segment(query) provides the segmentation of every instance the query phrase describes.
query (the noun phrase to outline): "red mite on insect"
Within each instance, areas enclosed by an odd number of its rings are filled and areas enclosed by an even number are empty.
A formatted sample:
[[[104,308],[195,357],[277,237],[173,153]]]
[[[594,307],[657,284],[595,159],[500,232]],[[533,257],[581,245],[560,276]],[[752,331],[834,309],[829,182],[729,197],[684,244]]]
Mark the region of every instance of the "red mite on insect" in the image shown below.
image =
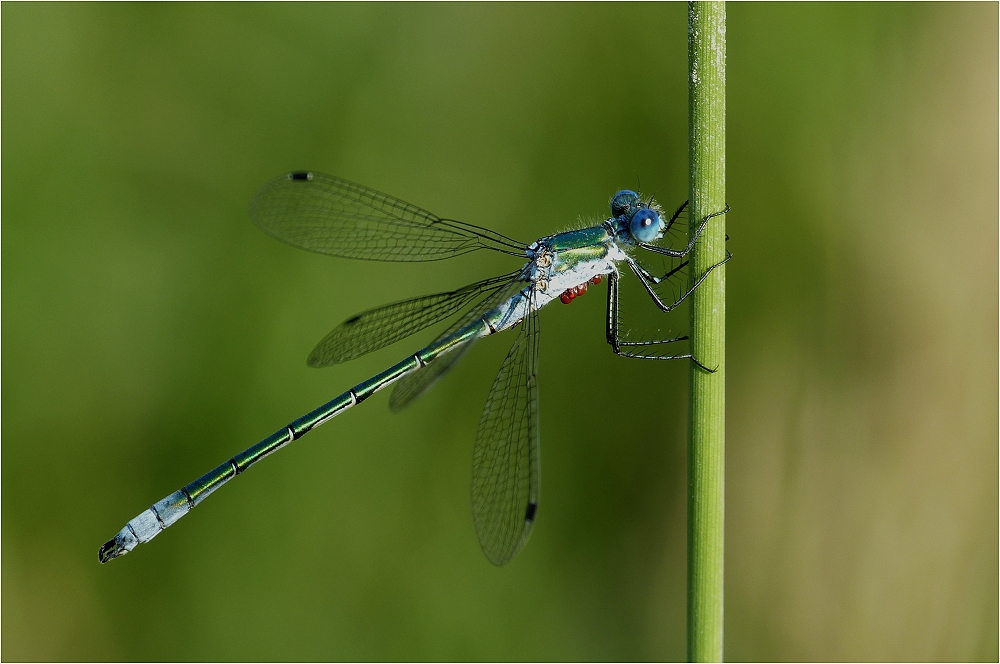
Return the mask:
[[[576,287],[564,291],[560,296],[560,301],[564,304],[569,304],[577,297],[586,293],[588,287],[588,283],[598,285],[602,280],[602,275],[596,275],[588,281]]]

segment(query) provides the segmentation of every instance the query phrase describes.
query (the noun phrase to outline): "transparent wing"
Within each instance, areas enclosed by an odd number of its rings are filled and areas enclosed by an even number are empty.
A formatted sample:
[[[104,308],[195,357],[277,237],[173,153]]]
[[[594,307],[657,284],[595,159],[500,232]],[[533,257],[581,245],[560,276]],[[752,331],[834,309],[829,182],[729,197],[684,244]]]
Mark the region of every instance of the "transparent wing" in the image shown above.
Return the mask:
[[[471,346],[475,339],[471,339],[426,364],[423,368],[405,375],[397,384],[392,393],[389,404],[391,409],[397,412],[404,408],[432,385],[452,368]],[[487,296],[479,303],[462,316],[430,345],[433,346],[463,327],[476,320],[511,297],[521,289],[525,283],[520,277],[520,273],[514,273],[508,282]]]
[[[398,382],[390,397],[389,406],[392,411],[397,412],[403,409],[445,375],[472,346],[472,340],[461,345],[418,370],[407,375]]]
[[[454,291],[429,295],[405,300],[369,310],[348,319],[335,328],[319,342],[309,355],[307,362],[309,366],[319,368],[351,360],[389,345],[457,313],[482,295],[492,293],[501,288],[520,272],[515,272],[474,283]]]
[[[290,173],[270,181],[255,195],[250,204],[250,216],[259,227],[270,235],[299,248],[340,257],[386,261],[428,261],[448,258],[483,248],[523,256],[525,245],[492,231],[459,221],[444,219],[413,205],[352,182],[320,173]]]
[[[520,550],[528,539],[535,516],[539,494],[539,458],[537,372],[539,328],[537,312],[531,312],[521,324],[518,335],[494,382],[481,417],[473,458],[472,506],[474,523],[481,546],[487,558],[496,565],[504,565]]]

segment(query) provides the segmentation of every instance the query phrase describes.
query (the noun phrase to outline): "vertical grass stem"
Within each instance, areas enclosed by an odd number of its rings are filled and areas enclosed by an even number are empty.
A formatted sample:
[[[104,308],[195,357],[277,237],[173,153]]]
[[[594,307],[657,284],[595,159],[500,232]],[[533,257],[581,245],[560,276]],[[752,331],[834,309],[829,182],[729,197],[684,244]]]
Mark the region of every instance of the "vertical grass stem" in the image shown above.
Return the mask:
[[[711,373],[691,364],[689,453],[687,654],[690,662],[723,661],[724,464],[725,416],[725,265],[715,268],[692,296],[691,342],[694,355],[702,365],[716,370]],[[690,225],[693,230],[702,218],[725,209],[725,58],[725,2],[690,2],[688,17],[689,55],[689,111]],[[725,215],[712,218],[693,251],[690,273],[693,280],[724,259],[726,254]]]

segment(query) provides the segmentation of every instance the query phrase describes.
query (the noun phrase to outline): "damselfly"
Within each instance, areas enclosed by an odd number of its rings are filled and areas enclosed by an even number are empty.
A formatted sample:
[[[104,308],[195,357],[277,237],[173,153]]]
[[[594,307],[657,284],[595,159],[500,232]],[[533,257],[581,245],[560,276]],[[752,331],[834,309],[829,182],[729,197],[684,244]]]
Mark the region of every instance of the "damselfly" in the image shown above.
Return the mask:
[[[685,247],[675,249],[656,244],[680,217],[686,202],[667,220],[657,203],[630,190],[618,191],[610,201],[611,217],[596,225],[548,236],[526,245],[490,230],[459,221],[441,218],[413,205],[343,179],[310,172],[296,172],[274,179],[259,191],[250,204],[251,217],[263,231],[296,247],[340,257],[385,261],[434,261],[485,249],[528,259],[518,270],[452,291],[404,300],[355,315],[330,332],[309,355],[308,364],[316,368],[344,362],[389,345],[435,323],[459,314],[455,323],[430,344],[295,421],[157,503],[132,520],[98,551],[101,563],[123,555],[177,521],[219,487],[260,460],[393,383],[398,383],[389,401],[392,410],[403,408],[455,365],[475,340],[515,327],[515,340],[493,383],[480,420],[473,455],[472,505],[475,528],[485,556],[497,566],[506,563],[524,546],[535,520],[539,497],[538,352],[539,334],[538,309],[557,299],[567,304],[605,277],[609,278],[606,339],[618,355],[647,359],[689,359],[701,366],[690,353],[663,354],[657,350],[688,337],[630,340],[619,332],[619,266],[628,266],[659,309],[667,313],[676,307],[725,259],[694,279],[674,297],[663,299],[656,288],[688,266],[686,257],[710,219],[726,210],[702,218]],[[639,262],[641,251],[671,258],[676,264],[658,277]]]

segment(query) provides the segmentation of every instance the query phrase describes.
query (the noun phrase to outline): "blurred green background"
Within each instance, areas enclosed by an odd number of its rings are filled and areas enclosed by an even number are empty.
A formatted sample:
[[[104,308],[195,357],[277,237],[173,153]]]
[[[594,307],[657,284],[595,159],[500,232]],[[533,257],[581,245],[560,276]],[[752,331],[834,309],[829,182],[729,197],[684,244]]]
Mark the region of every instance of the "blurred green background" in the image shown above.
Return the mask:
[[[456,660],[668,660],[684,658],[686,365],[618,359],[603,341],[603,285],[571,307],[552,306],[542,314],[542,502],[532,541],[509,566],[494,569],[478,549],[468,505],[472,446],[481,406],[511,337],[483,341],[447,380],[401,415],[390,415],[384,394],[329,424],[227,487],[172,530],[107,567],[97,564],[97,548],[141,510],[287,422],[414,350],[431,332],[354,362],[317,372],[304,366],[312,345],[345,317],[374,305],[463,284],[512,267],[503,257],[473,255],[437,264],[385,265],[317,256],[275,242],[248,221],[246,204],[259,185],[285,170],[309,168],[359,181],[436,212],[529,240],[604,213],[610,193],[637,182],[671,208],[686,197],[686,10],[683,4],[419,5],[4,4],[2,12],[2,344],[2,659],[7,660]],[[994,660],[998,659],[998,5],[892,4],[731,4],[728,23],[728,227],[735,259],[728,265],[727,658],[734,660]]]

